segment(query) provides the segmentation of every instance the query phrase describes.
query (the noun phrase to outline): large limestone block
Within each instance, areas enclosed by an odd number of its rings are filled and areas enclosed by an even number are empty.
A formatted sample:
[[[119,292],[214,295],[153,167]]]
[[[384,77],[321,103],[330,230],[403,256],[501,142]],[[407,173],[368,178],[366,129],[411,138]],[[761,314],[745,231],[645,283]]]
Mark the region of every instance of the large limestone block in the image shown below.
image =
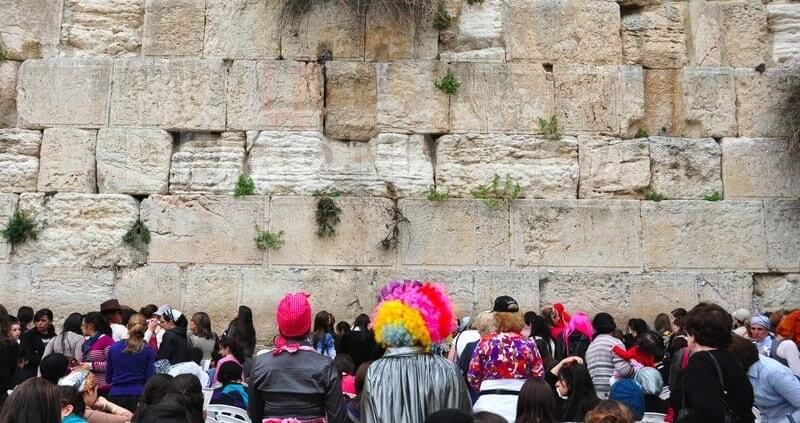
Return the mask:
[[[3,12],[3,18],[0,22],[0,46],[3,50],[6,57],[12,60],[22,60],[49,57],[54,53],[55,47],[59,42],[59,34],[61,30],[62,20],[63,0],[1,0],[0,8]]]
[[[737,67],[754,67],[764,62],[767,51],[767,22],[766,7],[759,1],[748,0],[740,1],[719,1],[689,0],[688,5],[688,19],[690,34],[687,51],[690,64],[700,66],[718,66],[725,65]]]
[[[684,136],[699,138],[700,137],[717,137],[732,136],[736,134],[736,100],[734,86],[734,73],[732,68],[716,67],[685,67],[682,80],[684,109],[682,114],[685,125]]]
[[[423,61],[417,62],[404,62],[384,63],[378,65],[378,94],[377,98],[378,110],[378,123],[379,129],[386,132],[439,133],[448,132],[448,95],[435,88],[434,82],[440,80],[446,73],[446,65],[437,62]]]
[[[500,0],[486,0],[472,4],[464,2],[456,2],[459,9],[455,14],[456,18],[455,25],[440,32],[440,39],[443,49],[440,55],[443,61],[468,61],[472,58],[480,57],[485,61],[505,61],[505,48],[503,22],[504,2]]]
[[[650,137],[650,157],[652,178],[650,190],[669,199],[701,199],[716,192],[723,193],[723,187],[721,169],[721,149],[715,140],[709,138],[699,139],[656,137]]]
[[[650,168],[650,153],[647,139],[641,139],[624,140],[615,138],[597,137],[582,137],[579,141],[580,173],[579,198],[641,198],[643,192],[649,186],[651,177]]]
[[[391,197],[386,183],[379,178],[376,167],[374,143],[352,142],[346,142],[334,140],[326,140],[324,146],[325,150],[325,161],[319,176],[320,184],[327,190],[335,190],[346,195],[358,197],[367,196],[384,196]]]
[[[335,226],[336,234],[332,237],[320,237],[316,234],[317,228],[315,218],[318,199],[313,197],[272,197],[269,230],[275,233],[283,230],[285,243],[280,249],[270,251],[270,265],[304,266],[309,265],[353,266],[392,266],[395,261],[395,250],[387,251],[381,248],[380,244],[390,231],[386,226],[393,223],[392,203],[389,199],[373,198],[339,197],[334,200],[341,209],[340,222]]]
[[[8,310],[17,310],[19,306],[30,305],[40,300],[32,298],[32,289],[31,285],[33,278],[34,266],[14,264],[6,264],[0,263],[0,277],[3,281],[3,305]],[[46,307],[43,303],[41,307]]]
[[[225,126],[225,98],[226,70],[222,60],[182,59],[119,59],[114,63],[114,88],[111,100],[111,126],[158,127],[176,130],[203,130],[216,131],[223,130]]]
[[[766,250],[767,246],[765,238],[763,208],[761,202],[662,201],[662,202],[642,202],[642,241],[645,264],[650,269],[709,269],[762,270],[766,269]]]
[[[4,229],[15,212],[17,206],[18,196],[14,194],[4,193],[0,193],[0,224]],[[11,252],[11,245],[4,238],[0,238],[0,263],[7,263]]]
[[[277,59],[280,55],[280,13],[282,5],[282,0],[207,0],[205,8],[205,24],[204,57],[208,57],[228,59]]]
[[[503,20],[507,55],[507,60],[526,60],[549,63],[576,63],[608,65],[622,63],[622,47],[620,33],[621,22],[619,5],[612,1],[574,0],[510,0],[507,4]]]
[[[240,132],[226,132],[221,134],[201,133],[182,133],[172,156],[169,171],[169,191],[174,194],[199,193],[226,194],[233,192],[239,177],[243,172],[243,167],[245,159],[245,134]]]
[[[409,222],[401,228],[401,264],[409,265],[508,266],[510,256],[509,212],[507,207],[491,209],[480,200],[464,199],[451,199],[439,204],[423,199],[406,199],[399,202],[400,209]]]
[[[319,132],[278,132],[264,131],[257,134],[248,145],[247,167],[259,193],[269,195],[303,194],[308,195],[314,191],[324,189],[321,179],[321,174],[326,162],[326,143],[324,138]]]
[[[123,237],[139,218],[139,205],[135,199],[127,195],[109,194],[91,195],[93,194],[61,193],[51,196],[40,193],[25,193],[20,196],[19,209],[32,215],[39,231],[37,240],[27,242],[16,247],[13,261],[21,263],[34,263],[42,265],[57,265],[97,267],[128,266],[141,262],[144,258],[141,253],[123,244]]]
[[[17,109],[20,128],[41,128],[54,125],[74,125],[84,127],[98,127],[106,125],[108,121],[108,100],[111,89],[111,81],[112,61],[104,59],[50,59],[46,60],[29,60],[24,62],[20,68],[17,89]]]
[[[791,121],[791,107],[797,107],[792,105],[790,97],[800,84],[800,74],[794,69],[789,66],[779,68],[768,68],[762,74],[753,69],[739,69],[735,70],[738,132],[739,136],[748,137],[773,137],[788,136],[792,134],[792,128],[798,124]]]
[[[91,193],[96,192],[96,163],[95,156],[97,136],[97,131],[71,128],[51,128],[45,130],[42,138],[41,157],[37,186],[38,191],[45,192],[59,191],[64,192],[78,192]]]
[[[721,142],[722,150],[723,178],[725,190],[725,197],[730,199],[774,197],[785,198],[800,198],[800,149],[797,145],[784,139],[766,138],[724,138]]]
[[[644,69],[644,128],[652,135],[671,136],[680,135],[683,130],[683,118],[682,114],[683,108],[683,89],[682,85],[683,77],[683,69]]]
[[[181,310],[190,315],[195,312],[202,311],[210,315],[211,321],[216,323],[218,332],[224,330],[226,323],[236,316],[243,284],[242,275],[243,270],[241,266],[219,266],[197,265],[182,269],[182,289],[186,294],[182,296]],[[264,310],[258,310],[258,314],[266,313],[271,315],[270,311]]]
[[[350,59],[363,59],[364,55],[365,27],[365,15],[352,9],[343,3],[335,0],[328,0],[321,2],[308,2],[308,10],[303,13],[284,19],[281,37],[281,56],[288,59],[303,60],[315,60],[322,58],[339,60]]]
[[[771,57],[773,61],[780,64],[797,62],[800,58],[800,4],[796,3],[790,3],[780,4],[772,3],[767,5],[769,30],[773,35]]]
[[[30,300],[37,303],[35,309],[42,307],[51,308],[56,321],[62,321],[70,314],[77,311],[82,313],[99,309],[100,304],[113,296],[114,270],[105,268],[82,268],[69,263],[32,268],[32,272]],[[135,306],[140,308],[144,304]]]
[[[367,10],[364,48],[365,46],[365,60],[381,62],[399,60],[432,60],[437,58],[439,33],[433,26],[433,14],[416,22],[410,22],[403,19],[397,19],[378,7],[373,7]]]
[[[760,311],[791,310],[797,309],[800,305],[800,274],[795,273],[793,274],[766,274],[754,275],[755,284],[754,297],[756,309]]]
[[[161,129],[105,128],[99,130],[97,138],[96,158],[97,166],[97,179],[99,192],[104,193],[150,194],[162,194],[167,192],[168,188],[173,139],[169,133]]]
[[[530,198],[576,198],[579,175],[578,156],[578,143],[574,138],[565,137],[560,140],[551,140],[519,135],[470,135],[446,135],[437,140],[436,176],[437,188],[449,192],[452,196],[466,197],[470,195],[470,191],[478,185],[491,183],[495,175],[499,175],[502,183],[507,176],[521,185],[521,197]]]
[[[0,128],[5,127],[15,127],[17,124],[16,91],[19,67],[21,63],[13,61],[0,61]]]
[[[800,201],[765,201],[765,216],[767,247],[767,264],[771,271],[790,271],[795,272],[800,271]]]
[[[121,56],[138,56],[141,50],[142,40],[142,29],[144,17],[144,0],[108,0],[104,1],[90,0],[65,0],[61,40],[59,47],[60,54],[71,56],[96,56],[100,55]]]
[[[568,133],[585,132],[629,136],[634,134],[644,116],[644,78],[641,66],[601,66],[579,65],[557,65],[554,70],[556,107],[559,122]],[[605,3],[600,1],[595,3]]]
[[[456,77],[461,83],[458,93],[450,99],[450,124],[452,132],[475,133],[541,133],[537,118],[548,118],[554,114],[554,95],[552,74],[545,71],[539,64],[519,63],[470,63],[454,65]]]
[[[422,135],[388,134],[380,134],[373,140],[375,152],[375,168],[379,178],[386,184],[391,184],[401,197],[423,195],[434,183],[434,177],[433,154],[431,150],[433,143],[431,139]]]
[[[180,265],[175,264],[149,264],[141,267],[118,269],[114,289],[114,298],[118,298],[121,304],[129,305],[135,309],[146,304],[169,304],[176,308],[181,306],[182,293]],[[203,292],[194,292],[189,295],[204,296]],[[185,311],[191,313],[192,309]]]
[[[201,56],[203,48],[206,0],[146,0],[145,7],[144,27],[143,31],[144,39],[142,50],[145,56]]]
[[[726,273],[707,273],[697,278],[697,285],[698,301],[702,301],[715,303],[728,310],[734,310],[742,308],[751,309],[753,304],[753,296],[754,290],[753,275],[749,273],[739,272],[728,272]]]
[[[229,129],[264,130],[320,131],[322,127],[323,87],[321,69],[319,63],[286,61],[235,61],[229,73],[227,92],[227,125]]]
[[[656,68],[665,69],[681,69],[686,62],[686,40],[684,18],[685,5],[680,3],[667,2],[659,5],[645,8],[635,13],[625,15],[622,19],[622,43],[624,62],[628,64],[640,64],[650,69]]]
[[[513,259],[516,266],[528,266],[583,268],[618,268],[641,269],[639,202],[616,200],[573,200],[551,201],[524,200],[515,202],[512,206]]]
[[[0,170],[0,192],[16,192],[37,191],[37,177],[39,170],[39,154],[42,137],[42,132],[17,129],[0,129]]]
[[[377,123],[377,75],[375,65],[370,63],[356,62],[332,61],[325,64],[325,134],[331,138],[350,140],[369,140],[374,134]]]
[[[265,201],[263,197],[246,197],[238,199],[230,196],[157,196],[150,196],[142,202],[141,208],[142,220],[151,232],[151,241],[149,245],[149,263],[197,263],[220,264],[261,264],[264,254],[255,246],[256,226],[262,225],[265,217]]]

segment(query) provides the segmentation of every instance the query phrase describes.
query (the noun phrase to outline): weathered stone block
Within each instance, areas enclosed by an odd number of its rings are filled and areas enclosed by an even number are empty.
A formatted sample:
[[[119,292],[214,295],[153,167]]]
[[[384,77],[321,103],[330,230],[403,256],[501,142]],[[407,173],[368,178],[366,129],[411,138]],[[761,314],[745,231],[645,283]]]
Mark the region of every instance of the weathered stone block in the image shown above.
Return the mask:
[[[793,68],[783,67],[781,68],[770,68],[761,73],[753,69],[736,69],[735,73],[736,83],[736,91],[738,132],[739,136],[754,137],[777,137],[792,135],[792,127],[797,124],[791,121],[791,104],[789,99],[794,87],[800,86],[800,76]]]
[[[326,112],[325,127],[325,134],[333,138],[351,140],[369,140],[374,134],[377,123],[377,76],[374,64],[359,62],[330,61],[326,63],[325,96],[325,108]]]
[[[641,264],[639,203],[634,201],[583,200],[561,201],[546,201],[525,200],[512,203],[512,231],[514,235],[512,256],[515,264],[519,266],[622,268],[639,269]]]
[[[127,268],[118,270],[114,288],[114,298],[118,298],[121,304],[129,305],[135,309],[143,304],[169,304],[176,308],[181,307],[182,301],[181,272],[178,264],[149,264],[143,267]],[[191,292],[191,296],[206,296],[201,292]],[[190,313],[195,310],[181,310]]]
[[[379,7],[373,7],[368,10],[366,17],[365,42],[365,60],[370,61],[376,61],[381,62],[397,60],[432,60],[437,58],[439,33],[433,26],[433,15],[416,22],[408,22],[394,18]]]
[[[252,142],[248,142],[248,151],[247,166],[250,170],[251,176],[259,193],[268,195],[309,194],[316,190],[325,188],[320,179],[322,171],[325,165],[326,145],[323,136],[317,132],[278,132],[262,131],[252,138]]]
[[[17,89],[17,110],[20,128],[41,128],[54,125],[72,125],[84,127],[98,127],[106,125],[108,121],[108,100],[111,88],[111,75],[112,61],[104,59],[50,59],[25,61],[20,68]]]
[[[491,63],[471,63],[454,65],[456,77],[461,83],[458,93],[450,99],[450,127],[453,132],[478,133],[542,133],[537,118],[548,118],[554,114],[554,94],[552,76],[538,64],[518,63],[495,64]]]
[[[62,24],[63,0],[1,0],[0,5],[4,17],[0,23],[0,43],[7,58],[13,60],[37,59],[54,54],[55,47],[59,42],[59,36]]]
[[[721,169],[721,149],[714,139],[708,138],[702,139],[650,137],[650,156],[652,180],[650,190],[669,199],[701,199],[716,192],[723,193],[723,187]]]
[[[31,289],[29,301],[42,305],[47,304],[52,311],[56,320],[63,320],[73,312],[99,309],[100,304],[112,297],[114,278],[114,271],[110,269],[102,269],[82,268],[75,266],[71,263],[36,267],[32,269]]]
[[[97,130],[88,130],[68,128],[51,128],[45,130],[42,138],[41,157],[37,186],[39,191],[46,192],[60,191],[65,192],[78,192],[91,193],[96,192],[96,168],[95,155],[97,135]]]
[[[12,61],[0,61],[0,128],[5,127],[15,127],[17,124],[16,90],[17,86],[18,72],[20,63]]]
[[[263,253],[257,249],[255,241],[257,225],[261,225],[265,217],[265,200],[261,197],[247,197],[238,199],[228,196],[150,196],[142,202],[141,208],[142,220],[151,232],[152,237],[149,246],[149,263],[197,263],[220,264],[260,264],[263,259]]]
[[[722,147],[723,176],[726,198],[757,198],[768,197],[791,198],[800,198],[800,150],[792,143],[783,139],[757,138],[724,138],[721,143]]]
[[[66,0],[65,4],[61,38],[61,43],[58,47],[61,54],[69,56],[96,56],[100,55],[121,56],[138,56],[141,50],[142,40],[142,28],[144,17],[144,0],[112,0],[99,2],[95,0]]]
[[[325,161],[321,171],[318,176],[321,185],[327,190],[336,190],[345,195],[357,197],[370,196],[389,196],[387,184],[378,176],[375,159],[374,143],[352,142],[346,142],[334,140],[325,140],[324,148],[325,156]]]
[[[614,64],[621,63],[622,55],[620,32],[620,10],[618,5],[611,1],[571,0],[512,0],[507,3],[503,19],[507,56],[507,60],[530,60],[535,62],[558,63]]]
[[[409,222],[401,228],[401,263],[405,265],[452,265],[475,266],[508,266],[510,256],[509,215],[507,206],[491,210],[481,200],[451,199],[440,204],[423,199],[406,199],[399,202],[400,209]]]
[[[14,194],[0,193],[0,224],[5,228],[7,224],[15,212],[17,207],[18,196]],[[11,244],[3,238],[0,238],[0,263],[7,263],[11,252]]]
[[[226,323],[234,316],[240,302],[240,296],[242,292],[242,268],[238,266],[214,266],[200,265],[188,267],[182,270],[182,289],[188,294],[183,296],[181,310],[188,314],[202,310],[210,315],[212,322],[217,322],[217,330],[222,331]],[[270,314],[265,310],[258,310]]]
[[[384,63],[378,65],[378,94],[377,98],[378,110],[378,128],[387,132],[436,133],[448,132],[448,95],[435,88],[434,81],[440,80],[446,73],[446,65],[436,62],[422,62],[404,62]]]
[[[288,61],[235,61],[229,73],[227,93],[227,123],[229,129],[265,130],[322,131],[322,112],[323,102],[321,69],[319,64]]]
[[[442,60],[449,61],[468,61],[475,58],[480,58],[484,61],[505,61],[505,50],[503,28],[503,11],[504,3],[500,0],[486,0],[473,4],[456,2],[457,11],[452,12],[457,17],[454,26],[440,32],[440,39],[443,49],[440,55]]]
[[[204,57],[208,57],[228,59],[277,59],[280,55],[280,14],[283,4],[282,0],[238,0],[234,1],[226,0],[207,0],[205,8],[205,24]]]
[[[364,55],[365,25],[364,15],[354,10],[340,2],[332,1],[308,3],[308,10],[285,21],[281,38],[281,57],[299,60],[316,60],[321,57],[326,57],[338,60],[345,59],[363,59]]]
[[[198,133],[182,133],[179,138],[176,149],[172,155],[169,171],[170,192],[174,194],[197,193],[204,193],[221,194],[232,193],[239,177],[243,172],[243,167],[245,159],[245,134],[240,132],[226,132],[220,134]]]
[[[651,135],[671,136],[680,135],[683,130],[683,88],[682,84],[683,76],[683,69],[644,69],[644,97],[645,101],[644,108],[644,126]]]
[[[172,137],[168,132],[159,129],[105,128],[99,131],[97,138],[96,158],[97,164],[97,185],[101,193],[154,194],[160,194],[167,193],[170,169],[170,160],[172,153]]]
[[[763,311],[786,310],[792,310],[800,307],[800,274],[795,273],[793,274],[768,274],[754,275],[755,285],[754,296],[754,300],[757,310]]]
[[[151,127],[155,126],[176,130],[205,130],[216,131],[223,130],[225,126],[225,98],[226,70],[222,60],[180,59],[120,59],[114,63],[114,88],[111,100],[111,126]]]
[[[203,47],[206,1],[202,0],[146,0],[145,8],[143,53],[147,56],[200,56],[203,51]]]
[[[686,55],[684,18],[685,4],[668,2],[655,6],[645,8],[637,13],[629,14],[622,18],[622,45],[624,62],[628,64],[640,64],[648,68],[681,69],[686,62]]]
[[[574,138],[566,137],[559,140],[551,140],[519,135],[446,135],[437,140],[436,183],[440,190],[449,191],[451,195],[466,197],[477,185],[491,183],[494,176],[498,174],[503,182],[507,176],[519,183],[522,189],[520,195],[526,198],[575,198],[579,176],[578,155],[578,143]]]
[[[19,209],[31,214],[38,227],[38,236],[36,241],[29,241],[16,247],[12,260],[19,263],[35,263],[39,265],[106,267],[117,266],[129,266],[144,259],[141,253],[123,243],[123,237],[139,218],[139,205],[135,199],[127,195],[107,194],[94,195],[90,194],[60,193],[50,196],[40,193],[25,193],[20,196]]]
[[[790,271],[795,272],[800,271],[800,201],[764,201],[767,247],[767,264],[771,271]]]
[[[769,31],[773,34],[771,57],[773,61],[780,64],[796,62],[800,59],[800,4],[796,3],[777,4],[772,3],[767,5]]]
[[[643,192],[649,186],[651,177],[649,144],[647,139],[641,139],[623,140],[615,138],[595,137],[581,137],[579,146],[580,170],[579,198],[641,198]]]
[[[734,89],[734,73],[732,68],[690,67],[685,67],[682,79],[684,103],[683,118],[685,122],[684,136],[697,138],[704,137],[715,137],[732,136],[736,134],[736,101]]]
[[[675,268],[696,269],[764,270],[766,266],[766,241],[764,231],[763,208],[761,202],[665,201],[667,202],[642,202],[642,237],[643,253],[646,266],[651,269],[671,269]]]
[[[33,266],[13,264],[6,264],[0,263],[0,277],[3,281],[3,305],[9,310],[16,310],[21,306],[31,304],[33,299],[31,285],[32,280]]]
[[[688,20],[690,31],[688,47],[689,64],[701,66],[718,66],[725,65],[737,67],[754,67],[764,62],[767,51],[767,27],[766,8],[760,1],[703,1],[693,0],[688,3]]]
[[[316,233],[315,218],[317,199],[312,197],[272,197],[269,224],[270,232],[284,231],[285,244],[281,248],[270,252],[270,264],[275,265],[289,265],[293,266],[312,265],[357,266],[390,266],[394,264],[394,250],[387,251],[381,248],[380,244],[389,231],[386,226],[393,223],[392,204],[391,200],[380,198],[366,198],[340,197],[335,199],[336,204],[341,208],[340,223],[335,226],[336,234],[332,237],[319,237]]]
[[[634,134],[644,115],[644,80],[642,68],[638,66],[608,66],[564,65],[555,67],[555,92],[557,115],[567,133],[586,132],[628,136]],[[593,3],[607,3],[600,1]]]
[[[37,191],[37,177],[39,170],[39,153],[42,136],[41,132],[17,129],[0,129],[0,169],[4,169],[0,174],[0,192],[14,192]]]
[[[402,197],[411,196],[419,196],[425,193],[434,183],[433,155],[431,149],[432,141],[424,135],[380,134],[373,140],[375,152],[375,162],[374,166],[380,179],[385,183],[390,184],[396,189],[398,195]]]
[[[697,277],[697,288],[698,302],[703,301],[716,303],[727,310],[734,310],[742,308],[750,309],[753,304],[753,277],[751,273],[735,272],[729,273],[705,273]]]

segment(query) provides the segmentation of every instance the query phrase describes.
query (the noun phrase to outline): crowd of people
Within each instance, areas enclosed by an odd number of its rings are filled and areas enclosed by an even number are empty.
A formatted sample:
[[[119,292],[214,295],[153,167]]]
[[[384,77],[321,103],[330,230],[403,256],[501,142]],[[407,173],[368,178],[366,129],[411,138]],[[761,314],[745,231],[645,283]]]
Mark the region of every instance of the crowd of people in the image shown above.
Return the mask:
[[[136,311],[112,299],[100,304],[98,311],[66,315],[57,334],[52,311],[21,306],[14,317],[0,304],[0,423],[36,423],[215,422],[214,406],[229,406],[251,422],[459,423],[464,422],[550,423],[555,422],[627,423],[632,422],[800,422],[800,310],[755,314],[743,309],[730,313],[715,303],[703,303],[657,315],[652,325],[642,319],[630,319],[621,328],[609,313],[569,312],[562,303],[525,313],[511,296],[498,296],[489,310],[458,319],[448,295],[439,284],[413,280],[392,281],[379,291],[372,315],[360,314],[351,323],[338,321],[328,311],[313,312],[308,292],[287,293],[272,312],[279,332],[264,349],[257,346],[252,309],[242,305],[221,335],[214,332],[209,314],[197,311],[191,317],[168,305],[148,305]]]

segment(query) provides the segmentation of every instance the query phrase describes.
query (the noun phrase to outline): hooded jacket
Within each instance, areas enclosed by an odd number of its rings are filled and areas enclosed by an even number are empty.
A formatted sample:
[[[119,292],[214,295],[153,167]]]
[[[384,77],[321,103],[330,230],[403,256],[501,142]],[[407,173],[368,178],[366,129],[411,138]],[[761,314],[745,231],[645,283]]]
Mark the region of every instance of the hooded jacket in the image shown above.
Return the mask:
[[[167,359],[172,365],[184,362],[191,361],[189,350],[189,343],[187,335],[187,327],[177,326],[175,328],[166,330],[163,336],[161,345],[158,350],[157,360]]]

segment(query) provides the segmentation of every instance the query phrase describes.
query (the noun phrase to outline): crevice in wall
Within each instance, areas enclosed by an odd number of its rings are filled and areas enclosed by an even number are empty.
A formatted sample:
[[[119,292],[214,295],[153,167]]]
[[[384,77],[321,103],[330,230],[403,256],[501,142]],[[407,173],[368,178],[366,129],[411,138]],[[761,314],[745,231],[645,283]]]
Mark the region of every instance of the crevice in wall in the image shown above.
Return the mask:
[[[438,187],[437,182],[437,155],[438,145],[437,138],[433,134],[429,134],[424,136],[424,147],[428,150],[432,166],[433,174],[433,186],[435,189]]]
[[[180,132],[167,131],[172,140],[171,147],[170,157],[170,161],[168,169],[167,186],[166,194],[170,194],[172,190],[171,191],[172,175],[173,157],[177,150],[180,139]]]

